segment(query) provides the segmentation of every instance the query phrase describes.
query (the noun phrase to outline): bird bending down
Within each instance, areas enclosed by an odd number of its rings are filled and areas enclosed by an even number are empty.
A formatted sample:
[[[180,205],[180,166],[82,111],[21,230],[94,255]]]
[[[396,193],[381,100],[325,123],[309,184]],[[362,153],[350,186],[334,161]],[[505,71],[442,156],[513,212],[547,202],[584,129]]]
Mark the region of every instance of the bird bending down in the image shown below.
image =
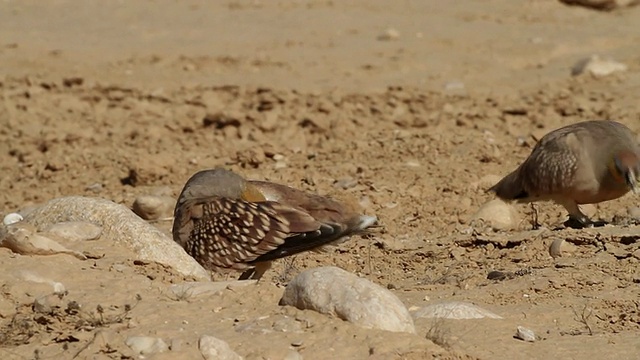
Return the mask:
[[[187,181],[178,199],[174,212],[173,237],[196,261],[209,270],[228,269],[243,271],[240,279],[259,279],[270,268],[272,260],[311,250],[318,250],[324,245],[335,243],[351,235],[361,232],[376,222],[378,218],[360,214],[346,205],[325,197],[307,193],[290,187],[268,182],[247,180],[235,173],[221,168],[199,171]]]
[[[540,139],[527,159],[516,169],[488,190],[495,193],[500,199],[522,203],[550,200],[565,207],[569,214],[567,225],[579,228],[595,224],[579,209],[579,204],[593,204],[615,199],[621,197],[631,190],[635,193],[640,192],[640,146],[631,130],[619,122],[602,120],[581,122],[569,125],[550,132]]]

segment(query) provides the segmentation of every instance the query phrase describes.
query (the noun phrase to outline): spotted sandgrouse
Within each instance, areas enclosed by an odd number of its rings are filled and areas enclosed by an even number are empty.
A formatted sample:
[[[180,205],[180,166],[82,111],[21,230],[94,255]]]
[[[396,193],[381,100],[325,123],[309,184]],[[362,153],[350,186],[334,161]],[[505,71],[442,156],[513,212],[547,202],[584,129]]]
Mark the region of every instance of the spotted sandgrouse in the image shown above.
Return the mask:
[[[547,134],[540,139],[527,159],[516,169],[488,190],[493,192],[501,199],[520,203],[550,200],[565,207],[569,214],[569,225],[575,227],[586,227],[594,224],[580,209],[578,204],[593,204],[615,199],[624,195],[631,190],[635,193],[640,192],[640,146],[635,136],[629,128],[619,122],[602,120],[580,122],[557,129]]]
[[[335,243],[351,235],[361,232],[377,221],[376,217],[362,215],[344,204],[328,198],[308,193],[286,186],[268,182],[247,180],[235,173],[221,168],[199,171],[187,181],[178,199],[174,213],[173,238],[179,244],[204,267],[211,270],[230,269],[243,271],[240,279],[258,279],[270,268],[272,260],[311,250],[316,250],[327,244]]]

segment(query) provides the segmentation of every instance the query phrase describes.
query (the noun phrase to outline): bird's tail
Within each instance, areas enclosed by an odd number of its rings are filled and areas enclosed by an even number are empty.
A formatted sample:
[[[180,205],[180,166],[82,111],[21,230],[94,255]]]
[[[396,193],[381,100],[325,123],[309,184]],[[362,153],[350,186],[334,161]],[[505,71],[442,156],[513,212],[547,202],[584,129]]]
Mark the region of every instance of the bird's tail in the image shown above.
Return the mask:
[[[322,253],[331,250],[337,245],[341,244],[348,240],[353,235],[368,235],[373,233],[381,228],[381,225],[377,224],[378,219],[374,216],[363,215],[359,215],[347,222],[347,230],[343,231],[346,236],[341,236],[332,242],[313,249],[314,252]]]
[[[504,177],[504,178],[486,191],[495,193],[497,197],[503,200],[508,201],[523,199],[528,197],[527,193],[524,189],[522,185],[522,181],[519,179],[517,170]]]

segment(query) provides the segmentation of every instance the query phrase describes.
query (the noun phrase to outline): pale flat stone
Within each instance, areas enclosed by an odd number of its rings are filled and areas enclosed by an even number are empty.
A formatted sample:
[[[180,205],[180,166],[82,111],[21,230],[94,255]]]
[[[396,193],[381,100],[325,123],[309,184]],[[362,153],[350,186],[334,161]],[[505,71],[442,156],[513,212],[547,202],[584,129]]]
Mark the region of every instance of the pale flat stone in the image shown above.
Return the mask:
[[[294,306],[300,309],[308,309],[337,317],[363,327],[399,332],[416,333],[413,320],[403,303],[390,291],[370,281],[336,267],[321,267],[304,271],[297,276],[288,284],[279,305],[287,305]]]

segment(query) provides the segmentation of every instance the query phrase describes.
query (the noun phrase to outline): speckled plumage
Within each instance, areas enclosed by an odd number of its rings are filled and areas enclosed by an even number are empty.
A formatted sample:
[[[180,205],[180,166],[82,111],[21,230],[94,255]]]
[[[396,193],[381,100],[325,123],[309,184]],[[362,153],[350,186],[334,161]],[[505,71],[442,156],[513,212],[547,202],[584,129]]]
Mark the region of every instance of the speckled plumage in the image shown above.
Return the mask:
[[[540,139],[527,159],[514,171],[488,190],[494,192],[498,197],[508,201],[529,202],[545,200],[552,200],[566,208],[571,218],[583,225],[588,225],[592,222],[579,209],[578,204],[592,204],[619,198],[631,190],[637,191],[639,186],[637,182],[640,178],[640,148],[635,136],[628,127],[618,122],[601,120],[603,121],[588,121],[572,124],[550,132]]]
[[[204,267],[211,270],[226,269],[244,271],[240,278],[259,279],[269,267],[272,260],[315,249],[335,242],[363,230],[375,222],[377,218],[363,215],[343,204],[328,198],[308,193],[282,185],[261,181],[246,180],[238,174],[219,168],[197,172],[186,183],[178,199],[174,213],[173,238]]]

